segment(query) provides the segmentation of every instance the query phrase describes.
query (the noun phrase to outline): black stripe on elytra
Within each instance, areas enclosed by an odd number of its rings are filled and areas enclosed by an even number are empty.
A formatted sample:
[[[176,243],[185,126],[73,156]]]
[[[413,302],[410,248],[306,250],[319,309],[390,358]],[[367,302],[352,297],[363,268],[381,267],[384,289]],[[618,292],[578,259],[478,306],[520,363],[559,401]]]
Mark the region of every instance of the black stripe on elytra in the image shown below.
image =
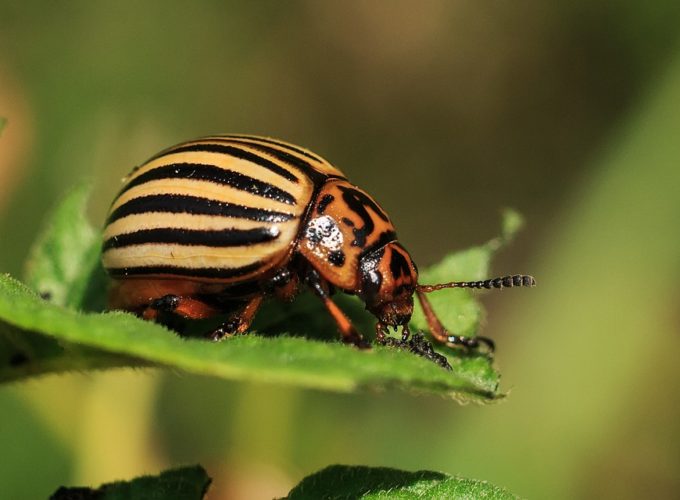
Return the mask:
[[[298,183],[300,181],[293,173],[277,164],[252,152],[244,150],[238,147],[220,144],[201,143],[182,146],[182,145],[164,151],[153,157],[149,161],[165,156],[186,152],[208,152],[224,154],[243,160],[249,161],[277,174],[294,183]]]
[[[327,175],[320,172],[312,165],[307,161],[299,157],[277,148],[268,145],[261,142],[254,142],[254,137],[252,142],[245,140],[227,138],[223,140],[244,145],[270,155],[281,161],[289,164],[303,173],[315,184],[319,184],[324,181],[329,177],[339,177],[335,175]]]
[[[322,163],[326,163],[323,159],[312,153],[303,149],[287,143],[273,139],[264,137],[238,134],[226,134],[218,137],[243,139],[254,140],[263,143],[267,143],[287,149],[311,159]]]
[[[279,238],[280,230],[276,227],[264,227],[251,229],[197,230],[167,228],[140,230],[111,237],[104,242],[102,249],[104,251],[109,249],[120,248],[136,245],[153,244],[171,244],[195,246],[222,247],[248,246],[271,241]]]
[[[133,276],[168,275],[181,276],[200,278],[210,278],[221,279],[232,278],[246,275],[256,271],[264,265],[260,262],[236,268],[189,268],[174,266],[147,266],[116,268],[110,268],[106,270],[111,277],[118,278]]]
[[[194,196],[173,194],[165,194],[161,195],[151,195],[134,198],[115,209],[110,215],[107,221],[107,225],[129,215],[147,213],[185,213],[195,215],[210,215],[246,219],[261,222],[285,222],[295,218],[293,214],[256,208]]]
[[[271,184],[237,172],[221,168],[213,165],[196,163],[174,163],[155,168],[139,175],[128,182],[118,196],[134,187],[151,181],[163,179],[183,179],[207,181],[223,185],[227,185],[255,195],[292,205],[297,204],[294,196],[286,191]]]

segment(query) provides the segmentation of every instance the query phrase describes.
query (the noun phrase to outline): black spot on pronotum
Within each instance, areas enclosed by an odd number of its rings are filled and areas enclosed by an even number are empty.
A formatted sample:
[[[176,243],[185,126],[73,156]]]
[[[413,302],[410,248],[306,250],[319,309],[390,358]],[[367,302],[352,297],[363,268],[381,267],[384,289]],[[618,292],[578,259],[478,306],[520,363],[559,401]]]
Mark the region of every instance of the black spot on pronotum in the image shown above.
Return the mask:
[[[356,246],[362,248],[366,246],[367,235],[371,233],[373,228],[371,223],[370,231],[367,231],[366,226],[359,228],[354,228],[353,231],[355,238],[352,243],[352,246]]]
[[[333,251],[328,254],[328,261],[335,266],[340,267],[344,265],[346,257],[345,256],[344,252],[340,251]]]
[[[387,222],[388,218],[382,209],[367,195],[358,189],[344,186],[338,186],[343,194],[343,200],[349,209],[361,218],[364,225],[358,228],[353,228],[354,240],[351,244],[360,248],[365,248],[368,236],[372,234],[375,228],[373,219],[366,209],[369,208],[381,219]]]
[[[45,291],[41,291],[39,295],[40,295],[41,299],[48,301],[52,299],[52,293],[51,291],[43,290]]]
[[[334,196],[333,196],[329,194],[325,194],[320,200],[317,206],[317,210],[319,214],[323,214],[328,205],[334,200]]]
[[[315,245],[319,244],[322,239],[322,236],[318,230],[314,227],[307,227],[306,229],[305,236],[309,241],[311,244]]]
[[[376,241],[367,247],[362,250],[361,255],[367,255],[373,252],[378,249],[382,248],[389,243],[396,240],[396,233],[392,231],[383,231],[378,237]]]

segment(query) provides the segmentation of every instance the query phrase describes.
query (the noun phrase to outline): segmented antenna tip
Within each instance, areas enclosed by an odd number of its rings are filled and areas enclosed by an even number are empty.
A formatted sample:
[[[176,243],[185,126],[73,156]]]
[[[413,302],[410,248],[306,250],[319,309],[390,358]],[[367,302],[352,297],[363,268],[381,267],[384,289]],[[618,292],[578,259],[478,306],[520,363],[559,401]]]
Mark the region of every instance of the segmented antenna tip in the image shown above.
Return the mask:
[[[483,280],[478,281],[454,282],[432,285],[417,285],[416,289],[421,292],[428,293],[446,288],[462,288],[489,289],[493,288],[497,289],[517,287],[532,287],[536,285],[535,279],[529,275],[521,275],[511,275]]]

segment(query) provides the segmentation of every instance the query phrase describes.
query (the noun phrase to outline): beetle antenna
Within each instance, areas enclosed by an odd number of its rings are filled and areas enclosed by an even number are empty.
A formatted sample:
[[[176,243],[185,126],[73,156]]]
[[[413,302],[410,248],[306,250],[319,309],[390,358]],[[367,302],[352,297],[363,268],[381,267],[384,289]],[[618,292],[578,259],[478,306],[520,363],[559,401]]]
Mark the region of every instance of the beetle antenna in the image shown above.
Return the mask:
[[[428,293],[447,288],[462,288],[489,289],[494,288],[499,289],[517,287],[532,287],[536,285],[535,279],[529,275],[508,275],[510,276],[498,277],[481,281],[468,281],[454,282],[432,285],[417,285],[416,290],[424,293]]]

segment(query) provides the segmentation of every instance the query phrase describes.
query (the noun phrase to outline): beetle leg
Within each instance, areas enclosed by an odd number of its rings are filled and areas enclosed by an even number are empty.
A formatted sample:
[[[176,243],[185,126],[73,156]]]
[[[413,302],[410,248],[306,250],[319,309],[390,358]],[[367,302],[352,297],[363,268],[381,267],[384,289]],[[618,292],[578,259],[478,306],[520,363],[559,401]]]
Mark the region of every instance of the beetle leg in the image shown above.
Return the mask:
[[[410,336],[410,332],[409,328],[407,324],[404,324],[402,328],[402,342],[407,342]]]
[[[299,276],[287,269],[284,269],[274,276],[267,285],[269,293],[271,293],[276,296],[279,300],[286,302],[292,302],[298,292],[299,286]]]
[[[424,313],[432,336],[438,341],[451,347],[463,347],[469,350],[477,349],[481,344],[485,345],[490,353],[493,353],[495,348],[493,341],[485,337],[469,337],[454,335],[448,332],[437,317],[429,301],[423,292],[416,290],[417,295]]]
[[[142,313],[143,319],[148,320],[155,320],[160,313],[169,313],[174,311],[178,306],[181,300],[179,296],[168,294],[151,302]]]
[[[377,322],[375,326],[376,334],[376,341],[380,344],[385,344],[386,342],[387,333],[387,329],[385,325],[381,322]]]
[[[213,340],[218,341],[225,337],[243,333],[249,328],[263,300],[263,295],[257,295],[246,303],[244,307],[234,314],[218,328],[209,333],[208,337]]]
[[[447,345],[454,346],[462,346],[468,349],[478,349],[483,343],[486,347],[489,352],[494,352],[495,348],[495,343],[489,338],[480,336],[476,337],[469,337],[453,335],[449,335],[447,342]]]
[[[417,295],[424,313],[432,336],[438,341],[442,343],[447,343],[449,335],[435,314],[431,305],[425,294],[416,289]]]
[[[315,270],[311,270],[307,275],[306,281],[312,290],[322,301],[327,310],[333,318],[342,336],[342,340],[346,343],[350,343],[360,348],[370,348],[370,345],[356,329],[353,325],[350,320],[334,302],[330,298],[329,294],[322,284],[321,279]]]

